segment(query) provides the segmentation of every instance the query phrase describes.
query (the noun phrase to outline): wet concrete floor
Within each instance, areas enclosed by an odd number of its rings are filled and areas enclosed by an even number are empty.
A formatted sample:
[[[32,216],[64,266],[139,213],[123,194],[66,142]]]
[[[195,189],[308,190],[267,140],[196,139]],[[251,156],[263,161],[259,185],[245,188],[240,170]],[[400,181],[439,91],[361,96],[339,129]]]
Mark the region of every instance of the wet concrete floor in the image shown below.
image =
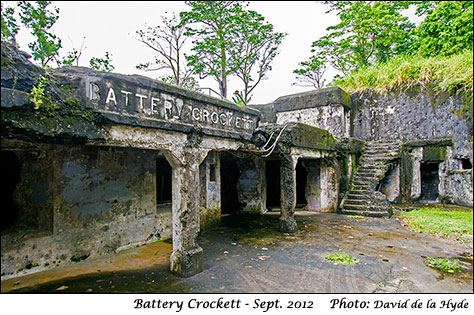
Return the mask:
[[[197,240],[204,252],[204,272],[189,278],[179,278],[169,272],[169,257],[172,247],[169,241],[155,243],[124,251],[113,256],[74,264],[69,266],[2,281],[1,292],[20,293],[473,293],[472,255],[473,251],[472,241],[464,242],[411,232],[401,225],[396,218],[358,218],[332,213],[315,213],[300,211],[296,216],[299,228],[298,233],[291,235],[278,232],[278,212],[271,212],[261,216],[224,216],[220,224],[203,232]],[[451,273],[442,272],[425,265],[423,257],[461,257],[463,269],[459,272]],[[324,258],[328,255],[342,252],[347,253],[359,259],[361,263],[354,265],[336,265]]]

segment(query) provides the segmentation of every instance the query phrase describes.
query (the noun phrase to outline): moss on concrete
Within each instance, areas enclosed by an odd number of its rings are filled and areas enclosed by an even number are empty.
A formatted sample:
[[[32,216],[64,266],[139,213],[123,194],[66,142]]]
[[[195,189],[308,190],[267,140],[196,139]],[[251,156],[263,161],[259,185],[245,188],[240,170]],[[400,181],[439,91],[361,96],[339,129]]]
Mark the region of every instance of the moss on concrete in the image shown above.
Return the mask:
[[[426,162],[435,162],[444,161],[446,158],[446,147],[442,146],[425,146],[423,150],[423,160]]]

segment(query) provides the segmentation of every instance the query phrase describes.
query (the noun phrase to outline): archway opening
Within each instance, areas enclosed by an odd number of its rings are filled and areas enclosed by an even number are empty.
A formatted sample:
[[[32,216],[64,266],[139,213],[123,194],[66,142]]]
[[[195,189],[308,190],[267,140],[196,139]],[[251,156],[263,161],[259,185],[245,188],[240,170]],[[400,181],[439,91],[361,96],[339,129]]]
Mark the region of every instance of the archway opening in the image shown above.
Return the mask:
[[[2,205],[1,214],[1,232],[12,227],[18,222],[20,209],[16,203],[15,203],[13,195],[17,185],[20,181],[21,177],[21,162],[14,152],[2,150],[0,154],[1,175],[1,181],[2,185],[1,194]]]
[[[238,213],[241,206],[239,201],[238,194],[238,182],[240,175],[239,167],[235,159],[227,154],[223,153],[221,157],[220,164],[221,192],[221,214],[234,214]]]
[[[156,198],[157,210],[158,212],[171,211],[172,203],[172,169],[166,158],[162,157],[158,157],[156,160]]]
[[[308,173],[306,169],[303,165],[303,161],[299,160],[296,167],[296,207],[302,209],[300,208],[304,208],[307,206],[306,191],[307,179]]]
[[[265,173],[266,183],[266,194],[267,192],[266,201],[266,207],[269,211],[276,210],[280,211],[280,193],[281,195],[280,188],[280,166],[281,164],[279,160],[267,160],[266,163]]]
[[[427,201],[437,201],[439,194],[439,163],[420,163],[421,185],[421,191],[420,200]]]

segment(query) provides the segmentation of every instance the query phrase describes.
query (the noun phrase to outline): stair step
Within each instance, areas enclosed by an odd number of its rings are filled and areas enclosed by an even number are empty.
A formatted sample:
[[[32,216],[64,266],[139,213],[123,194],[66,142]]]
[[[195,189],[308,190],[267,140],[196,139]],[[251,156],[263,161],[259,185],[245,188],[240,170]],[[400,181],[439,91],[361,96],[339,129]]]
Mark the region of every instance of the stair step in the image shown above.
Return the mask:
[[[358,169],[356,173],[357,174],[371,175],[375,175],[377,172],[377,170],[371,169],[367,169],[361,168],[363,169]]]
[[[363,206],[364,205],[366,206],[368,202],[368,199],[348,199],[344,202],[344,206],[342,207],[346,208],[346,206],[359,205]]]
[[[383,161],[393,159],[394,157],[390,155],[367,155],[367,154],[363,156],[361,160],[381,160]]]
[[[370,190],[369,189],[368,185],[367,187],[365,186],[353,186],[352,191],[356,191],[361,192]]]
[[[353,192],[349,192],[347,196],[347,200],[368,200],[369,198],[369,196],[362,194],[356,194]]]
[[[353,182],[352,180],[352,185],[357,186],[369,186],[375,181],[371,180],[361,180],[358,178],[354,178]]]
[[[348,210],[342,210],[341,212],[346,215],[357,215],[373,217],[385,217],[389,216],[389,213],[385,211],[373,211],[365,210],[367,211]]]
[[[399,145],[397,144],[383,143],[385,144],[380,143],[376,144],[370,144],[370,143],[365,147],[368,148],[399,148]]]

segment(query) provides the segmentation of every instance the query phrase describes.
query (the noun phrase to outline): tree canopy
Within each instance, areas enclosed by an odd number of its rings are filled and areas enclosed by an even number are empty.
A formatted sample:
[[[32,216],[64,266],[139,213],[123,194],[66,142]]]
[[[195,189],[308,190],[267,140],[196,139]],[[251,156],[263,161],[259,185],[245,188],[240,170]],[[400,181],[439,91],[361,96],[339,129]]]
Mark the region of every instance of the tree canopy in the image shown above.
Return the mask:
[[[384,63],[398,56],[409,55],[419,55],[428,57],[437,56],[447,56],[473,49],[473,24],[472,1],[325,1],[329,12],[335,12],[341,21],[327,28],[328,33],[313,42],[311,51],[315,54],[308,60],[300,63],[300,68],[293,70],[297,75],[298,82],[310,80],[314,83],[321,78],[310,76],[316,73],[322,73],[329,65],[345,76],[377,63]],[[417,28],[403,12],[411,6],[415,6],[418,15],[426,17]]]
[[[137,65],[137,69],[142,69],[149,71],[169,70],[172,75],[164,75],[160,77],[162,81],[189,89],[196,90],[199,85],[193,76],[193,72],[191,67],[187,65],[186,57],[184,52],[186,43],[190,37],[184,35],[185,29],[183,26],[178,26],[179,22],[179,18],[176,14],[171,17],[162,17],[163,25],[159,25],[154,27],[148,27],[143,30],[139,30],[135,33],[138,35],[138,40],[157,53],[153,62],[148,62]]]
[[[189,65],[193,67],[194,73],[199,74],[200,78],[213,77],[218,84],[221,97],[226,98],[228,93],[227,85],[229,76],[235,75],[243,82],[243,91],[235,93],[245,105],[250,99],[250,94],[271,69],[271,64],[278,52],[278,47],[286,34],[274,32],[273,25],[265,21],[264,17],[255,11],[246,10],[248,3],[240,1],[188,1],[187,4],[191,7],[190,11],[180,13],[181,21],[180,25],[186,25],[186,35],[193,37],[193,43],[192,54],[187,57]]]

